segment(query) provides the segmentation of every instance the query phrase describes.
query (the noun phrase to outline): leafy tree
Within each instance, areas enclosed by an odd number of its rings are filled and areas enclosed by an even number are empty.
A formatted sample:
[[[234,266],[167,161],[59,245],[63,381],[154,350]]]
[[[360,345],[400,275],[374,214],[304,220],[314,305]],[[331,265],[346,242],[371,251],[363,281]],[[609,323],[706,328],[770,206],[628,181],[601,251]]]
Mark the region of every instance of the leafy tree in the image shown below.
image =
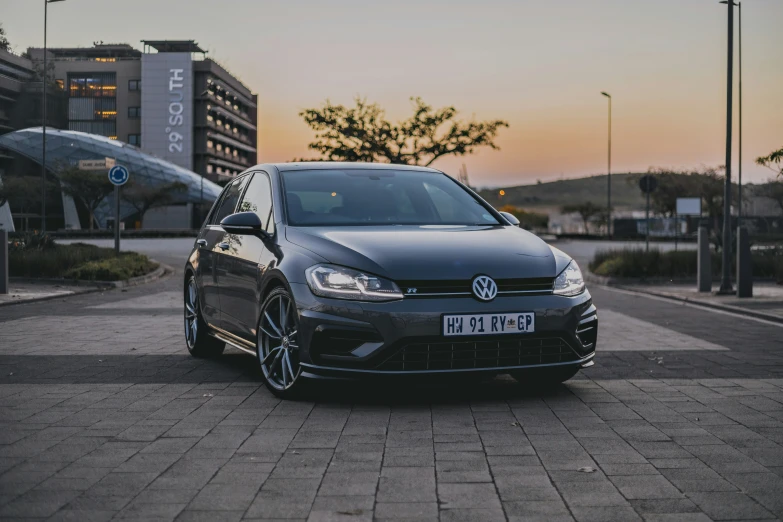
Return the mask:
[[[783,147],[782,147],[766,156],[762,156],[756,159],[756,163],[771,169],[779,176],[783,176]]]
[[[651,167],[648,171],[647,175],[653,175],[657,181],[657,187],[650,195],[651,210],[654,214],[658,214],[667,217],[675,216],[676,208],[676,199],[679,197],[697,197],[699,194],[698,189],[698,185],[693,178],[689,178],[687,172],[682,172],[664,168]],[[637,178],[632,179],[628,178],[628,183],[638,187],[639,179]]]
[[[63,192],[81,202],[87,209],[89,213],[89,230],[92,231],[94,222],[94,212],[108,195],[112,193],[114,187],[104,172],[93,172],[81,170],[76,167],[68,167],[60,171],[59,176],[61,183]]]
[[[508,127],[508,122],[501,120],[464,122],[456,119],[457,111],[453,106],[435,109],[416,96],[412,98],[414,113],[410,118],[395,124],[389,122],[380,106],[357,97],[354,108],[332,104],[327,100],[323,107],[303,110],[299,114],[316,133],[316,140],[309,144],[309,148],[319,152],[324,159],[335,161],[384,162],[397,164],[430,165],[438,158],[451,154],[459,156],[473,153],[479,147],[485,146],[498,150],[494,141],[500,127]]]
[[[582,203],[562,206],[561,211],[566,214],[578,213],[584,222],[585,233],[589,232],[588,224],[591,219],[601,213],[604,209],[590,201]]]
[[[139,214],[139,219],[143,226],[144,215],[150,209],[168,205],[174,201],[176,194],[187,190],[187,185],[181,182],[172,182],[156,187],[137,182],[131,181],[121,188],[121,198],[135,208]]]
[[[653,212],[666,216],[674,216],[676,209],[676,198],[681,197],[701,197],[703,214],[708,215],[712,223],[712,240],[716,246],[720,247],[722,243],[723,209],[723,202],[725,178],[724,167],[704,167],[700,169],[678,171],[670,169],[652,168],[648,172],[656,176],[658,183],[657,189],[650,194]],[[738,188],[737,184],[732,184],[732,201],[738,201]]]
[[[10,43],[7,38],[6,35],[5,29],[3,27],[1,23],[0,25],[0,50],[4,51],[9,52],[11,51],[10,47]]]
[[[765,183],[757,186],[756,191],[755,191],[758,195],[772,199],[777,203],[783,212],[783,181],[772,179]]]
[[[0,181],[0,206],[8,202],[21,209],[23,211],[40,206],[41,196],[41,178],[34,176],[13,176],[5,175]]]
[[[40,175],[13,174],[6,171],[0,179],[0,206],[8,202],[13,213],[39,215],[41,208],[42,187]],[[47,179],[46,195],[47,199],[47,208],[57,208],[59,197],[59,185]],[[28,229],[29,217],[23,217],[23,229]]]

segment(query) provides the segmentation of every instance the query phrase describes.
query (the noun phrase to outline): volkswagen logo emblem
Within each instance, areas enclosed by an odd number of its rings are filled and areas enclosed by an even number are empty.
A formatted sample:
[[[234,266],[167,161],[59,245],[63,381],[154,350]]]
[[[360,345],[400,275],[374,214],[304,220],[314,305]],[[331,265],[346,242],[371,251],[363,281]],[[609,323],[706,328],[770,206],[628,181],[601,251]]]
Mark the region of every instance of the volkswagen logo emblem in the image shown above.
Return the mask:
[[[472,289],[473,293],[479,300],[486,301],[492,301],[496,296],[498,291],[495,281],[489,277],[484,275],[480,275],[473,280]]]

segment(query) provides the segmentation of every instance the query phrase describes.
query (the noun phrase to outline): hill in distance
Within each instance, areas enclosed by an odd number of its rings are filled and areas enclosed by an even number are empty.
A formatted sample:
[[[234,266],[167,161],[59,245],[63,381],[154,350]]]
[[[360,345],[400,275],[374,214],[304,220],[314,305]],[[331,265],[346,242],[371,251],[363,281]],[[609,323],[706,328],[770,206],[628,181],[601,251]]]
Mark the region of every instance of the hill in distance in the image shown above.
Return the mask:
[[[607,175],[597,175],[589,177],[562,180],[510,187],[502,187],[480,190],[479,194],[496,208],[509,204],[529,210],[549,210],[558,209],[565,205],[583,203],[590,201],[600,206],[606,205],[607,196]],[[644,173],[611,174],[612,208],[619,210],[634,210],[644,208],[644,196],[639,188],[639,179]],[[505,195],[500,196],[500,189],[505,190]]]

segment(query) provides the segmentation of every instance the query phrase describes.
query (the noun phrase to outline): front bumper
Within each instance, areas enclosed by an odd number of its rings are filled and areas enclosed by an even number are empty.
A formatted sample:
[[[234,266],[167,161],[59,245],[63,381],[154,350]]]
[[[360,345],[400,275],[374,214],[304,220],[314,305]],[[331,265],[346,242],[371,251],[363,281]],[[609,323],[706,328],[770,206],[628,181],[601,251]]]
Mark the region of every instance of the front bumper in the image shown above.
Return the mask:
[[[589,291],[574,297],[550,295],[499,297],[487,304],[471,298],[410,298],[384,303],[371,303],[323,298],[314,296],[306,284],[290,284],[299,313],[300,361],[305,372],[318,375],[334,376],[439,374],[446,373],[502,373],[523,368],[574,365],[584,367],[592,364],[597,336],[597,315]],[[441,318],[443,314],[503,313],[504,312],[535,312],[536,333],[454,338],[441,336]]]

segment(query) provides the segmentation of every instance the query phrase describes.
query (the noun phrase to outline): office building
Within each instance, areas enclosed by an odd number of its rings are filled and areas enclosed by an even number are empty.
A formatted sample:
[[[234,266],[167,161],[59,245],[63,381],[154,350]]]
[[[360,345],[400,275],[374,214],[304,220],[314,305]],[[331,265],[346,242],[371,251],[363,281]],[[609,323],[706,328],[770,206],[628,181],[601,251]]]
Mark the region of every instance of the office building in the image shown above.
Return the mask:
[[[111,44],[97,43],[88,48],[48,48],[48,58],[54,65],[54,79],[68,95],[67,129],[100,135],[136,146],[149,153],[218,182],[224,182],[257,162],[257,97],[239,80],[216,62],[206,57],[206,52],[193,41],[143,41],[143,52],[127,44]],[[43,60],[43,49],[30,48],[28,52],[33,60]]]

